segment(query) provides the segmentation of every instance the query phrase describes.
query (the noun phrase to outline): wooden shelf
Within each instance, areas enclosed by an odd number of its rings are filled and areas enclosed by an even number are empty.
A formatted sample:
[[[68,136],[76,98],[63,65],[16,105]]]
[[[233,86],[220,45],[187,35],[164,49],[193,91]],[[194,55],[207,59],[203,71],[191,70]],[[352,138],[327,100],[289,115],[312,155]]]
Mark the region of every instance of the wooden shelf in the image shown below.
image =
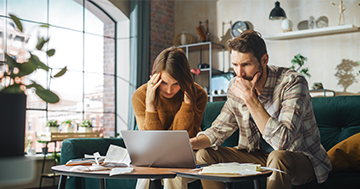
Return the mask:
[[[301,38],[311,37],[318,36],[330,35],[343,33],[358,32],[360,31],[360,28],[351,24],[348,25],[338,26],[321,28],[311,29],[296,31],[289,32],[272,35],[266,36],[264,36],[264,39],[271,40],[283,40]]]
[[[224,48],[224,46],[220,44],[218,44],[211,42],[202,42],[200,43],[196,43],[184,45],[179,46],[177,47],[185,49],[187,48],[190,50],[188,51],[204,50],[209,50],[210,47],[209,47],[211,43],[212,48]]]
[[[67,133],[49,132],[38,132],[36,133],[37,141],[47,141],[45,142],[61,141],[70,138],[99,138],[100,136],[100,132],[96,132],[80,133]]]

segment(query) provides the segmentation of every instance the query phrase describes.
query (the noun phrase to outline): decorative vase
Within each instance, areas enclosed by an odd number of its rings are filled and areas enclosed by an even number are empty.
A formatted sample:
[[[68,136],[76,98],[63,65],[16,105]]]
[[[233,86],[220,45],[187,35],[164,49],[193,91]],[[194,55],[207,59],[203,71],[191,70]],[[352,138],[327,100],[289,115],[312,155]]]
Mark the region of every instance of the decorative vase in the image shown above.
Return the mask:
[[[79,127],[79,132],[84,133],[93,132],[92,127]]]
[[[182,32],[181,36],[180,34],[180,43],[181,45],[185,45],[187,42],[187,36],[185,32]]]
[[[7,93],[0,93],[0,122],[3,128],[0,133],[0,158],[5,158],[22,157],[24,156],[25,142],[25,127],[26,105],[26,95],[23,93],[16,94],[12,93],[11,94]]]
[[[282,21],[281,26],[283,30],[283,32],[287,32],[292,31],[293,24],[291,20],[287,19],[286,19]]]

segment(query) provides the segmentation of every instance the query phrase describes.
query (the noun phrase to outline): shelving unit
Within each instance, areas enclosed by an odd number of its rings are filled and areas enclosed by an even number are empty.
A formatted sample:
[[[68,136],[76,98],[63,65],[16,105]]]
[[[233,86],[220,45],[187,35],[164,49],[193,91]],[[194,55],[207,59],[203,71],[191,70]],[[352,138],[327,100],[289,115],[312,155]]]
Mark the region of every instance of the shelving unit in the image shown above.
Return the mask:
[[[225,56],[224,51],[225,47],[223,45],[214,43],[212,42],[200,42],[202,43],[198,43],[183,45],[177,47],[184,49],[185,49],[186,55],[189,60],[189,52],[194,51],[199,51],[200,53],[200,60],[201,62],[202,52],[204,50],[208,50],[209,52],[209,68],[203,68],[199,70],[202,72],[208,72],[209,81],[208,84],[208,93],[209,101],[211,102],[213,101],[213,97],[217,97],[219,95],[212,95],[211,90],[212,92],[211,83],[211,79],[214,73],[223,73],[225,70]],[[212,60],[212,50],[215,48],[220,48],[222,49],[223,57],[223,69],[222,71],[213,69]],[[225,95],[220,95],[223,96]]]
[[[321,28],[311,29],[296,31],[289,32],[272,35],[266,36],[264,36],[264,39],[271,40],[284,40],[301,38],[318,36],[331,35],[344,33],[359,32],[360,28],[351,24],[348,25],[338,26],[337,26]]]

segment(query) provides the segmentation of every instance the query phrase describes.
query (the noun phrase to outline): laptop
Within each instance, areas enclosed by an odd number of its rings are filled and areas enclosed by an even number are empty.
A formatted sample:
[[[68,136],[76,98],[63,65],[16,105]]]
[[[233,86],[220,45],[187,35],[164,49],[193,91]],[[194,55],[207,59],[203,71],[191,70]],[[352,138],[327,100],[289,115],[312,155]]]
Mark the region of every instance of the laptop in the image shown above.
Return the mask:
[[[175,168],[194,168],[196,167],[194,154],[189,138],[187,131],[183,130],[123,130],[120,131],[129,154],[132,164],[136,166]]]

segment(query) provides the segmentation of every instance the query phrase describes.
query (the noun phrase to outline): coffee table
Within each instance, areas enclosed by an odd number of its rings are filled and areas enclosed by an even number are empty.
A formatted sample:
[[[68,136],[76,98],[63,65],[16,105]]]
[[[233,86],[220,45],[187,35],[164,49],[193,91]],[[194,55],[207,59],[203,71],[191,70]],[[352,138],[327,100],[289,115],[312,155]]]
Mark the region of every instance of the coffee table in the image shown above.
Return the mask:
[[[161,183],[161,179],[168,178],[174,178],[176,175],[176,173],[164,168],[140,167],[134,167],[134,170],[130,173],[121,174],[117,175],[109,176],[110,170],[100,171],[83,172],[79,171],[69,171],[73,166],[58,165],[51,168],[55,174],[60,174],[60,178],[59,182],[58,189],[65,189],[67,176],[81,177],[88,178],[99,178],[99,189],[105,189],[106,187],[105,183],[105,179],[136,179],[140,178],[151,179],[149,188],[154,189],[161,189],[162,187]]]
[[[201,179],[215,181],[224,182],[225,185],[227,189],[231,189],[234,188],[234,183],[237,182],[241,182],[251,180],[255,181],[254,182],[254,188],[256,189],[260,189],[260,179],[262,179],[266,178],[272,174],[272,171],[268,170],[262,172],[258,174],[244,175],[240,175],[220,174],[199,174],[200,169],[167,169],[170,171],[174,171],[177,175],[177,176],[190,178],[197,179]]]

